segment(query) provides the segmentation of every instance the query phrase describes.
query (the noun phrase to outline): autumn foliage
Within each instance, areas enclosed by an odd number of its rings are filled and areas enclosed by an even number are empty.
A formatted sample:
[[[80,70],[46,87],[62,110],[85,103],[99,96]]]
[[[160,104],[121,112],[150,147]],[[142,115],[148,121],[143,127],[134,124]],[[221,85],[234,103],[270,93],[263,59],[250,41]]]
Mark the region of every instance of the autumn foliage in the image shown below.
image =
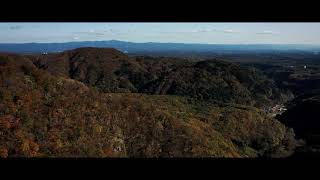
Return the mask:
[[[69,73],[69,69],[54,69],[50,64],[53,59],[47,58],[48,64],[36,60],[29,57],[7,54],[0,54],[0,157],[7,157],[247,157],[270,156],[286,156],[293,150],[295,140],[293,133],[280,123],[253,107],[222,103],[208,102],[192,96],[152,95],[125,91],[121,93],[107,92],[113,88],[129,87],[138,91],[144,85],[137,83],[142,79],[146,80],[152,77],[143,73],[132,73],[126,85],[118,86],[118,82],[108,79],[104,69],[99,66],[88,68],[85,64],[89,63],[88,59],[92,52],[99,52],[95,61],[106,66],[105,60],[114,65],[107,68],[119,68],[117,61],[121,61],[124,55],[107,50],[101,52],[95,49],[86,51],[80,49],[75,52],[67,52],[61,55],[59,63],[65,65],[64,56],[70,56],[73,62],[73,71]],[[132,65],[136,68],[134,72],[140,72],[139,60]],[[99,82],[95,82],[94,73],[102,76]],[[104,55],[111,58],[103,59]],[[110,84],[106,82],[114,82]]]

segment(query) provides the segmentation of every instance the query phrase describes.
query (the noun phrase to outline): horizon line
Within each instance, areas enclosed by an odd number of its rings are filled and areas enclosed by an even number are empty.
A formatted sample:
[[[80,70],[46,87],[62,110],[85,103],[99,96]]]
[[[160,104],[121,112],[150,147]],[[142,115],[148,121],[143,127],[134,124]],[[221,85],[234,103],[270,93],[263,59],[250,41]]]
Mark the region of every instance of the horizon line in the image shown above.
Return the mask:
[[[110,40],[95,40],[89,41],[91,40],[78,41],[74,41],[56,42],[0,42],[0,44],[53,44],[70,43],[89,42],[97,42],[112,41],[116,41],[130,43],[142,44],[145,43],[152,43],[171,44],[192,44],[211,45],[305,45],[316,46],[320,46],[320,42],[319,44],[307,43],[195,43],[189,42],[191,43],[181,42],[154,42],[156,41],[150,42],[135,42],[131,41],[119,40],[112,39]]]

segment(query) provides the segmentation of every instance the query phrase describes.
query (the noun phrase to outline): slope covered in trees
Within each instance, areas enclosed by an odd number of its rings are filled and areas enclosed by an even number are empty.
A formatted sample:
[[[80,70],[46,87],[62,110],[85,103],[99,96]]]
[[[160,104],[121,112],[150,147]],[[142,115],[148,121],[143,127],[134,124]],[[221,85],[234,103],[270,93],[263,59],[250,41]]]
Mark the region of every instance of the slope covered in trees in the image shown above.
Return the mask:
[[[57,54],[33,57],[30,57],[36,66],[47,71],[56,76],[60,76],[74,79],[82,82],[89,86],[98,88],[101,92],[136,92],[154,94],[160,94],[181,95],[196,98],[203,100],[218,101],[248,105],[260,106],[269,105],[278,102],[282,102],[288,99],[287,92],[283,92],[277,88],[274,82],[266,77],[261,73],[253,69],[243,68],[238,65],[213,59],[199,62],[193,62],[181,59],[173,58],[130,57],[114,49],[102,48],[82,48]]]
[[[310,92],[303,95],[301,95],[295,98],[289,105],[289,109],[280,116],[278,116],[278,119],[285,124],[290,127],[294,128],[296,133],[298,137],[302,138],[306,138],[307,140],[312,138],[312,136],[320,136],[320,123],[317,116],[320,106],[320,91],[313,91],[315,92]]]
[[[304,157],[308,156],[315,157],[319,157],[320,148],[320,124],[319,119],[320,99],[320,95],[319,90],[317,91],[309,92],[304,94],[297,97],[290,103],[287,111],[277,117],[277,119],[288,127],[293,128],[297,138],[304,140],[300,147],[296,150],[295,157]]]
[[[9,54],[0,54],[0,157],[231,157],[286,156],[290,154],[296,145],[293,132],[277,121],[255,108],[248,106],[205,101],[193,96],[154,95],[130,93],[113,93],[113,86],[117,90],[121,89],[119,78],[121,77],[129,81],[138,92],[144,90],[145,84],[153,83],[154,79],[165,76],[177,67],[188,66],[189,62],[165,60],[161,62],[151,60],[146,62],[142,59],[131,60],[122,54],[109,49],[100,50],[87,48],[44,57],[24,56]],[[129,66],[130,73],[123,74],[123,66]],[[91,52],[100,53],[92,59]],[[147,83],[139,83],[138,77]],[[196,67],[200,64],[189,64]],[[109,82],[115,80],[114,84]]]

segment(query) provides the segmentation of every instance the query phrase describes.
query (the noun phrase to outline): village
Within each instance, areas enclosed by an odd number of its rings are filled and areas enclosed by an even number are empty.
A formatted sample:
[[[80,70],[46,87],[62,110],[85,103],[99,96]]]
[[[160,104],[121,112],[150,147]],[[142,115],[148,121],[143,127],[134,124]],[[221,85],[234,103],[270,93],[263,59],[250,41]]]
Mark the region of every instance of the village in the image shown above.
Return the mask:
[[[266,113],[271,114],[272,117],[274,117],[279,114],[281,114],[287,110],[287,108],[282,104],[278,105],[280,104],[276,104],[276,105],[272,107],[266,108],[264,110]]]

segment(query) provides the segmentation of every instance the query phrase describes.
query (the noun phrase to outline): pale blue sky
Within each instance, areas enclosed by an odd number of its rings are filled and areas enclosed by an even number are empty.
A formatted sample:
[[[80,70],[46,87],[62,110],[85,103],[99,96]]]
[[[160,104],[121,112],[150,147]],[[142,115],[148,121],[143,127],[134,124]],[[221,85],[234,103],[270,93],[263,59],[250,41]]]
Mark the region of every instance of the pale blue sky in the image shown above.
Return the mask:
[[[82,41],[111,40],[118,40],[134,42],[167,42],[190,43],[228,44],[316,44],[320,44],[320,23],[0,23],[0,43],[15,43],[38,42],[59,42]]]

